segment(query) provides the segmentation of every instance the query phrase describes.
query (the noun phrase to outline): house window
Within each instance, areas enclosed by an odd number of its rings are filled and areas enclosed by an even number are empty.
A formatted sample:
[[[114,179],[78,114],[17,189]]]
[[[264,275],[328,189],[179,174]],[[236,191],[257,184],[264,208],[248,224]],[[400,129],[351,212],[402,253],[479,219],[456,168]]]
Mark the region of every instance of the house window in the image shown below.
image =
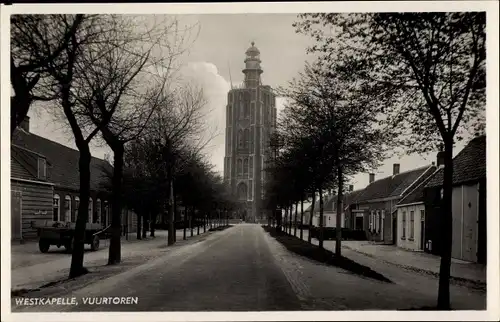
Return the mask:
[[[381,213],[381,221],[380,230],[382,237],[384,234],[384,228],[385,214],[385,210],[382,210]]]
[[[79,209],[80,201],[79,197],[75,197],[75,209],[74,213],[75,223],[78,217],[78,213]]]
[[[402,214],[402,237],[403,239],[406,238],[406,211],[403,211]]]
[[[105,201],[104,204],[105,204],[104,207],[104,221],[106,225],[109,225],[111,221],[109,213],[109,206],[107,201]]]
[[[93,202],[92,198],[89,198],[88,211],[88,213],[87,222],[91,223],[89,222],[91,222],[90,218],[93,218]]]
[[[379,211],[376,211],[376,216],[375,227],[376,233],[379,233],[380,231],[380,216]]]
[[[425,221],[425,210],[420,210],[420,219],[421,221]]]
[[[410,238],[413,239],[414,237],[414,211],[410,211]]]
[[[44,158],[40,158],[39,156],[37,164],[38,170],[38,179],[46,180],[46,161]]]
[[[253,200],[253,191],[254,187],[253,184],[253,180],[249,180],[249,190],[248,192],[249,196],[249,200]]]
[[[373,230],[373,211],[372,211],[369,216],[369,229],[370,231]]]
[[[59,195],[55,194],[53,198],[53,220],[55,221],[59,221],[60,213],[60,199]]]
[[[69,221],[74,222],[74,218],[72,218],[71,205],[71,197],[68,195],[66,195],[65,198],[64,208],[65,212],[64,221],[68,222]]]
[[[96,223],[100,223],[101,211],[101,200],[99,199],[97,199],[96,204],[96,215],[93,222]]]

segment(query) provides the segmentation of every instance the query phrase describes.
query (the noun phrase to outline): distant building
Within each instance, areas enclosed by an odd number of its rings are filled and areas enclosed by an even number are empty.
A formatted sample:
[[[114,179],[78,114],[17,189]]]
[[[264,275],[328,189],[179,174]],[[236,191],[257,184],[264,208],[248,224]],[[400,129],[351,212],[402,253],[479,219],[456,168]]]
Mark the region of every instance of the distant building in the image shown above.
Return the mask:
[[[276,117],[277,113],[274,94],[270,86],[262,85],[260,76],[263,72],[261,67],[260,52],[252,41],[252,46],[246,51],[245,68],[243,72],[245,76],[243,85],[238,88],[233,88],[229,91],[226,112],[225,156],[224,161],[224,181],[230,184],[232,192],[242,204],[245,213],[241,215],[248,221],[266,217],[262,212],[261,202],[264,195],[264,184],[266,179],[265,166],[271,155],[269,140],[276,127]]]

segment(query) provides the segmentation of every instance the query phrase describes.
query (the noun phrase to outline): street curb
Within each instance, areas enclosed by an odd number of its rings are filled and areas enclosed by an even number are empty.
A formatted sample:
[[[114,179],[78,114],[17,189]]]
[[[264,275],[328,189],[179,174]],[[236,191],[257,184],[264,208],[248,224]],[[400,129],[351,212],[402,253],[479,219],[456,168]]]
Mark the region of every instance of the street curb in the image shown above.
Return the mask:
[[[433,272],[435,271],[423,269],[408,265],[401,264],[386,260],[371,254],[366,253],[354,248],[350,247],[346,245],[341,245],[345,248],[362,255],[379,260],[385,263],[393,265],[408,270],[433,276],[434,277],[439,278],[439,273]],[[482,291],[486,291],[486,283],[481,281],[460,277],[450,276],[450,280],[453,284],[460,285],[476,289]]]

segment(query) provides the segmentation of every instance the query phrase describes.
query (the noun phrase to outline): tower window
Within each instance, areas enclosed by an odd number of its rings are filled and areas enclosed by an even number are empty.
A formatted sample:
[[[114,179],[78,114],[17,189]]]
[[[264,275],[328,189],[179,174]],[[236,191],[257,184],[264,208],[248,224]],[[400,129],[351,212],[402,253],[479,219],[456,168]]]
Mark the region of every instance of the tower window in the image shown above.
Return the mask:
[[[243,169],[242,159],[238,159],[237,164],[237,169],[238,175],[242,174],[242,169],[243,171],[242,167]]]
[[[244,131],[240,130],[238,132],[238,147],[241,148],[243,147],[243,140],[244,140],[243,136],[243,132]]]
[[[244,174],[247,174],[249,169],[249,163],[248,158],[245,158],[244,161],[243,168]]]
[[[243,137],[244,139],[243,146],[244,148],[248,148],[249,144],[249,131],[250,130],[246,129],[245,128]]]

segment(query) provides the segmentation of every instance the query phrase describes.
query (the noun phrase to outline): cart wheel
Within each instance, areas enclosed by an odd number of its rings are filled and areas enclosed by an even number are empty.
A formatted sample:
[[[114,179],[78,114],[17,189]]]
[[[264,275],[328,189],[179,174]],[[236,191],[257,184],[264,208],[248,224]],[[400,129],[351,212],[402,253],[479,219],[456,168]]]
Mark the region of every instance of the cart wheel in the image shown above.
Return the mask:
[[[99,248],[99,238],[97,235],[93,237],[91,245],[91,250],[93,251],[97,251]]]
[[[66,242],[64,246],[66,250],[68,253],[72,253],[73,247],[74,238],[70,238],[68,242]]]
[[[45,240],[41,239],[39,241],[39,250],[43,253],[49,252],[48,251],[50,247],[50,244]]]

